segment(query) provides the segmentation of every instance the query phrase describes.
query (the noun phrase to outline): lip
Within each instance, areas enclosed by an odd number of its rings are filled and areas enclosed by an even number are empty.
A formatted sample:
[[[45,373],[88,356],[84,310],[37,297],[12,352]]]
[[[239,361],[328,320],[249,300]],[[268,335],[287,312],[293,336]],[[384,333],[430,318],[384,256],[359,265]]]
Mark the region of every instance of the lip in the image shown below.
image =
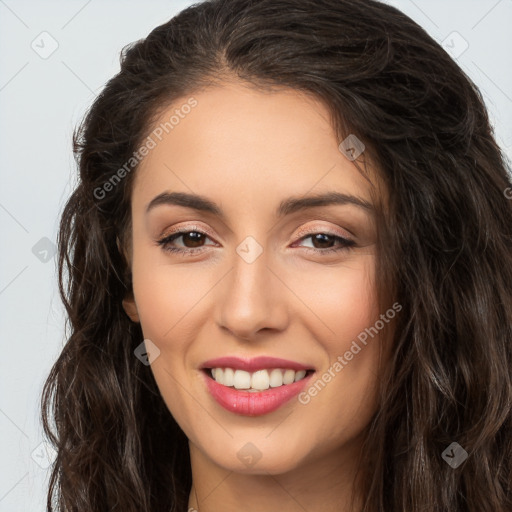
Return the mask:
[[[223,385],[218,383],[208,375],[206,371],[201,371],[207,388],[211,396],[225,409],[233,413],[245,416],[258,416],[270,413],[276,410],[288,402],[302,391],[311,379],[315,372],[305,376],[304,378],[296,382],[267,390],[258,392],[250,392],[229,387]],[[220,360],[215,360],[216,364]]]
[[[201,366],[200,369],[215,368],[229,368],[253,372],[265,369],[291,369],[296,371],[305,370],[315,370],[311,366],[307,366],[297,362],[268,356],[261,356],[249,359],[238,357],[229,356],[209,360],[204,362]]]

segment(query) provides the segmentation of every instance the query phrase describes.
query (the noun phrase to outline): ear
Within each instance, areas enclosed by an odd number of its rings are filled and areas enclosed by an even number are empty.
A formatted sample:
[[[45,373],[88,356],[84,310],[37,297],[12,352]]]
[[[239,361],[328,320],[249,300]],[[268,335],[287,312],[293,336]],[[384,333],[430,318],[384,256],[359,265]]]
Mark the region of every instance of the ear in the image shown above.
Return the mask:
[[[123,308],[129,318],[134,322],[140,322],[138,312],[133,293],[133,290],[125,295],[125,297],[122,302]],[[127,256],[126,252],[118,236],[116,236],[116,244],[119,252],[121,256],[125,261],[128,266],[130,265],[130,260]]]
[[[140,320],[138,312],[133,293],[132,292],[123,298],[122,304],[123,308],[130,319],[134,322],[140,322]]]

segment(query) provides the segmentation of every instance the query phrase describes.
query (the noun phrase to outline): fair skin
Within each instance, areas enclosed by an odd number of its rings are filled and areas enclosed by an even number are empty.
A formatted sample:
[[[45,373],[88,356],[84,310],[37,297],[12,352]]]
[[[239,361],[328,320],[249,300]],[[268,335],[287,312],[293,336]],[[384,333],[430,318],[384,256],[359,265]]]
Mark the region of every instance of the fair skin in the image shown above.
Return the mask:
[[[315,370],[311,384],[346,352],[358,335],[379,318],[375,284],[376,230],[372,210],[351,203],[316,206],[278,216],[276,210],[283,200],[335,191],[371,203],[371,184],[339,149],[326,106],[311,97],[285,87],[269,94],[233,80],[192,95],[199,103],[151,150],[137,170],[132,193],[132,243],[129,256],[133,277],[133,295],[122,302],[130,319],[141,324],[145,339],[151,340],[161,352],[150,366],[166,405],[189,439],[193,484],[188,505],[202,512],[279,510],[284,512],[347,511],[363,433],[376,409],[377,374],[388,352],[383,352],[377,335],[306,405],[294,398],[271,413],[248,417],[226,410],[208,393],[200,365],[208,359],[225,356],[254,357],[262,355],[294,360]],[[180,192],[205,196],[222,210],[224,216],[163,202],[146,211],[149,203],[161,193]],[[177,228],[192,232],[209,232],[205,237],[181,236],[168,245],[199,252],[190,256],[165,251],[157,242]],[[235,249],[250,235],[263,251],[249,264]],[[249,466],[237,454],[247,443],[260,458]],[[185,103],[189,96],[174,103],[161,117],[167,121],[177,107]],[[355,245],[343,248],[335,236],[351,239]],[[325,252],[329,247],[342,250]]]

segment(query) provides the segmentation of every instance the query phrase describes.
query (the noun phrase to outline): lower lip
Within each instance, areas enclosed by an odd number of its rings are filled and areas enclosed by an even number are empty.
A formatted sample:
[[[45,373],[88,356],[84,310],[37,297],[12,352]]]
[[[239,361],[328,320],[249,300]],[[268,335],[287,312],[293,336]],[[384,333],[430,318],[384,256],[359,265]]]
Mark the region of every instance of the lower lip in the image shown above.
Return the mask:
[[[250,392],[225,386],[218,383],[203,372],[208,390],[214,399],[223,407],[230,412],[248,416],[257,416],[270,413],[277,409],[283,405],[301,392],[313,374],[312,373],[299,381],[289,384],[259,392]]]

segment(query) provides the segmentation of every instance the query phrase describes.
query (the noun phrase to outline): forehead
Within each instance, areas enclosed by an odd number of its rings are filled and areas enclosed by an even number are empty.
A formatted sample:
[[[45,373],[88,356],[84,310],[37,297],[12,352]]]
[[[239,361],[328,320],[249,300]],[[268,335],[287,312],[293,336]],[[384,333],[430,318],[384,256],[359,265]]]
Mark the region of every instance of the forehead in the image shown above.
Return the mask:
[[[321,101],[294,89],[280,88],[271,92],[257,89],[242,83],[225,83],[179,99],[161,113],[150,131],[155,143],[137,170],[132,199],[142,205],[164,191],[175,190],[198,193],[226,198],[226,192],[232,191],[241,203],[250,208],[249,199],[255,195],[265,198],[266,202],[289,196],[335,190],[355,194],[368,200],[371,184],[339,149],[339,141],[330,123],[330,112]]]

